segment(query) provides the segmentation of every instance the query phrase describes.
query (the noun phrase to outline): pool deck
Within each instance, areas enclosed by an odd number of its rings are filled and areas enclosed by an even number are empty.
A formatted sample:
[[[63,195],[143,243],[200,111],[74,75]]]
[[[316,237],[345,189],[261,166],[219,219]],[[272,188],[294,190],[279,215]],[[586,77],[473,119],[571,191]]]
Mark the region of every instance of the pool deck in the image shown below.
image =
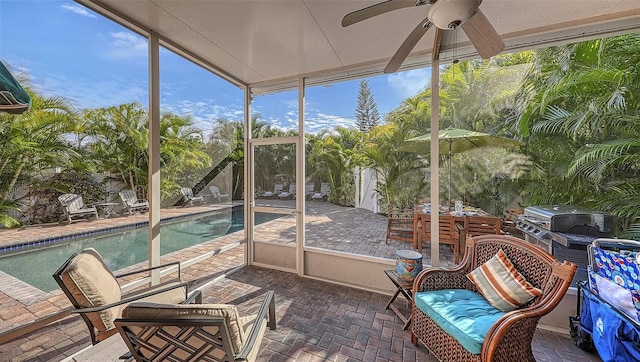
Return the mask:
[[[408,332],[402,330],[402,323],[390,311],[384,309],[388,296],[312,280],[288,273],[253,267],[246,268],[242,273],[228,274],[244,264],[244,248],[241,244],[182,270],[182,279],[188,281],[191,289],[202,287],[206,303],[226,302],[239,304],[240,312],[251,311],[259,300],[259,289],[275,289],[278,302],[278,331],[268,331],[258,360],[292,361],[297,360],[376,360],[431,361],[431,357],[408,342]],[[396,250],[411,248],[407,243],[390,240],[386,243],[386,217],[365,210],[341,207],[330,203],[309,201],[306,208],[306,231],[307,245],[358,254],[394,259]],[[59,361],[91,345],[86,326],[78,316],[73,315],[20,338],[0,346],[0,360],[17,361]],[[68,307],[70,303],[60,290],[46,293],[0,272],[0,332],[4,331]],[[69,224],[44,225],[14,230],[0,230],[1,243],[20,243],[73,233],[84,233],[115,226],[123,226],[147,221],[148,215],[138,214],[129,216]],[[597,356],[585,353],[572,346],[568,337],[558,333],[536,332],[536,359],[543,361],[569,360],[582,361],[598,361]],[[184,261],[231,244],[245,241],[241,231],[164,256],[162,263],[178,260]],[[283,217],[261,225],[261,235],[271,235],[276,242],[295,240],[294,217]],[[230,206],[226,204],[162,210],[162,218],[193,214]],[[453,265],[451,255],[444,247],[440,254],[443,265]],[[308,310],[310,304],[317,313],[312,316]],[[213,286],[207,283],[216,278],[220,280]],[[320,301],[328,295],[332,297],[326,303]],[[425,261],[429,261],[429,253],[424,250]],[[345,320],[356,323],[349,326],[345,324]],[[358,326],[363,332],[353,334]],[[365,319],[354,322],[355,317]]]

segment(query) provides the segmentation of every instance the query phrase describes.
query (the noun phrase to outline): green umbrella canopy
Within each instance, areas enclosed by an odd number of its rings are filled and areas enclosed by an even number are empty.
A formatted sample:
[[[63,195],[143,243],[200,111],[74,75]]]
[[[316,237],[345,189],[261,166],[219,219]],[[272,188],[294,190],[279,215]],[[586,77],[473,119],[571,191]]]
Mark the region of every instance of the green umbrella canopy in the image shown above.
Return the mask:
[[[31,100],[28,94],[11,74],[1,61],[0,64],[0,110],[12,114],[20,114],[26,111],[29,107],[31,103]]]
[[[452,128],[440,130],[438,138],[440,139],[439,150],[440,154],[451,154],[464,152],[472,149],[484,147],[513,147],[521,144],[514,140],[490,135],[490,134],[467,130]],[[430,152],[431,133],[416,137],[406,140],[400,144],[398,150],[408,152],[427,154]]]
[[[448,179],[449,205],[451,205],[451,156],[455,153],[461,153],[473,149],[483,147],[512,147],[520,145],[520,143],[511,139],[503,138],[484,133],[462,129],[448,128],[439,131],[439,154],[444,154],[448,155],[447,160],[449,172]],[[423,154],[430,154],[431,133],[423,135],[403,141],[397,149],[401,151]]]

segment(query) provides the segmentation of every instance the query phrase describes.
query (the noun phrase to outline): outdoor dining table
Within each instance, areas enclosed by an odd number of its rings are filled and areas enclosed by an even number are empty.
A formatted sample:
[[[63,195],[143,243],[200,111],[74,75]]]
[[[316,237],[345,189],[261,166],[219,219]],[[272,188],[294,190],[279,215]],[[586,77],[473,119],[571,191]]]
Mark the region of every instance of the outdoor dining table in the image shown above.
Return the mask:
[[[440,207],[440,215],[450,215],[454,216],[454,219],[459,232],[464,229],[465,216],[473,217],[475,216],[484,217],[492,215],[485,211],[478,208],[468,206],[463,208],[462,212],[450,211],[442,211],[442,207]],[[425,215],[430,215],[430,213],[425,212],[423,205],[417,205],[414,207],[413,220],[413,245],[416,249],[418,244],[418,239],[420,236],[420,226]]]

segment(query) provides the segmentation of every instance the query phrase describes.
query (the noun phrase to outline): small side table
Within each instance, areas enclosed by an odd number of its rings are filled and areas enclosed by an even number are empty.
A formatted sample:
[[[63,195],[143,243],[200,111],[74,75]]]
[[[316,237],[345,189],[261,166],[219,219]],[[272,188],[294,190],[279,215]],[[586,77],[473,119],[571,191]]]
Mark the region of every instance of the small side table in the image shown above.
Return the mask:
[[[406,330],[410,324],[411,320],[411,314],[407,317],[401,313],[399,309],[393,304],[396,299],[400,294],[412,305],[412,290],[413,284],[404,280],[397,274],[395,270],[385,270],[384,272],[391,281],[397,288],[394,294],[387,304],[386,309],[391,309],[404,323],[404,330]]]
[[[95,206],[97,206],[100,210],[102,214],[102,218],[105,219],[118,214],[114,211],[115,207],[119,205],[119,203],[103,202],[105,203],[96,203]]]

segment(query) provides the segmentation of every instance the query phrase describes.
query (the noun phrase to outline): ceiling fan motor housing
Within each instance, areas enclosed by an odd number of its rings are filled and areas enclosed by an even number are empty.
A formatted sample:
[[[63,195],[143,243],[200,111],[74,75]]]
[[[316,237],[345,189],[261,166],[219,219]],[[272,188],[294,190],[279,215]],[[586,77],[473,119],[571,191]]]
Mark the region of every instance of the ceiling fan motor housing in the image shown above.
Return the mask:
[[[437,27],[445,30],[457,27],[461,25],[474,15],[482,1],[483,0],[437,0],[432,4],[427,13],[428,19]]]

